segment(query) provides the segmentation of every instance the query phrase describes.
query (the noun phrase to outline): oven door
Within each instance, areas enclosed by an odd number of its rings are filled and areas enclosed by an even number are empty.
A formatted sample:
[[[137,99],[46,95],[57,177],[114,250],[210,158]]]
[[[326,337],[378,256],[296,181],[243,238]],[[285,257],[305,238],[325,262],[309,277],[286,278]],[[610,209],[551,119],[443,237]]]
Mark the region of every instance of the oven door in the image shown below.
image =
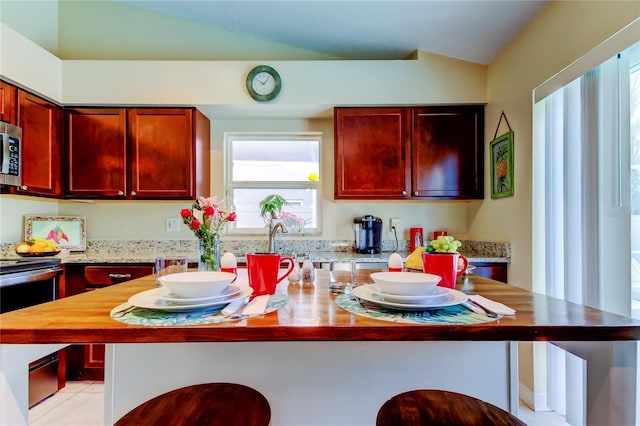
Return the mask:
[[[63,270],[58,267],[49,268],[5,274],[0,275],[0,313],[3,313],[46,302],[52,301],[58,298],[59,286],[59,277]]]

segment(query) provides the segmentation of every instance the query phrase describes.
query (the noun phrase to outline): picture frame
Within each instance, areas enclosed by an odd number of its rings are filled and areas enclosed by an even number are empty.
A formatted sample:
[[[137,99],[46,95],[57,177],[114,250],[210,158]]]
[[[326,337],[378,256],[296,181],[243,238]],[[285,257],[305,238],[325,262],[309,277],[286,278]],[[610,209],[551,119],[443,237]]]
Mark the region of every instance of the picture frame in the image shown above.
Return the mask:
[[[78,216],[53,216],[25,215],[25,240],[27,241],[33,238],[43,238],[57,243],[60,249],[72,251],[86,251],[86,218]]]
[[[490,143],[490,161],[491,183],[491,198],[495,199],[507,197],[514,195],[514,156],[513,152],[514,134],[512,130],[495,138]]]

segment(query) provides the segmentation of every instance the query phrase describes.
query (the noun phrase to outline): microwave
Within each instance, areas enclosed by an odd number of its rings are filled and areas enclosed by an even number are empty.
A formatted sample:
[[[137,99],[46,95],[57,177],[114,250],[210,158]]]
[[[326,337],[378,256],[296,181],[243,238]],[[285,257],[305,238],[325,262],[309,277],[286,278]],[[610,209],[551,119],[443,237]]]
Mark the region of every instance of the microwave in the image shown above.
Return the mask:
[[[0,185],[21,186],[22,182],[22,166],[21,149],[22,129],[18,127],[5,122],[0,122]]]

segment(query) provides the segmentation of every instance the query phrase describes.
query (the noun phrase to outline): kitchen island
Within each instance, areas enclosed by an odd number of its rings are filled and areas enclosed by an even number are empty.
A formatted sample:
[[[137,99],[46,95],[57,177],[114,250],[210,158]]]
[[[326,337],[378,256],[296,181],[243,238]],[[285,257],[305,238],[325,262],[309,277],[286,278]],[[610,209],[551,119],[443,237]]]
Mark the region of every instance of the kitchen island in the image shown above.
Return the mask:
[[[125,324],[110,318],[110,311],[135,294],[155,287],[153,276],[143,278],[6,314],[0,315],[0,342],[2,346],[2,424],[26,424],[26,391],[20,387],[20,370],[25,368],[24,354],[44,346],[80,343],[107,343],[105,386],[105,423],[110,424],[134,407],[156,395],[181,386],[210,381],[231,381],[254,387],[265,394],[272,407],[273,425],[318,424],[373,424],[377,410],[386,399],[399,392],[417,388],[439,388],[465,393],[485,400],[512,412],[517,413],[517,341],[550,341],[585,359],[587,378],[587,419],[589,424],[604,425],[635,424],[636,342],[640,337],[640,321],[573,304],[472,275],[458,282],[458,289],[470,294],[477,293],[515,308],[516,315],[476,324],[427,325],[385,321],[350,313],[339,307],[328,293],[326,271],[318,270],[315,286],[306,287],[282,285],[278,290],[288,295],[288,305],[267,315],[209,325],[154,326]],[[359,279],[367,282],[370,271],[361,270]]]

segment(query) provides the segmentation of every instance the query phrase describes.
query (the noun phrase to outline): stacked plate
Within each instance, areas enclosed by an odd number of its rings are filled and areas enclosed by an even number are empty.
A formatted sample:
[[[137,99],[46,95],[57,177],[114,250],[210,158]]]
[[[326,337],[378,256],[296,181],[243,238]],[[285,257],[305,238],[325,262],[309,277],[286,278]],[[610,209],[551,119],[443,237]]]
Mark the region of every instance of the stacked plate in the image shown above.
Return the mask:
[[[215,296],[199,298],[185,298],[172,294],[167,288],[157,288],[138,293],[129,298],[128,302],[134,306],[142,308],[166,311],[185,312],[199,309],[217,307],[222,307],[236,300],[246,298],[252,294],[253,289],[247,286],[241,286],[229,285],[220,293]]]
[[[404,295],[392,294],[383,292],[377,284],[369,284],[353,288],[352,294],[362,300],[389,309],[407,311],[420,311],[456,305],[464,302],[468,299],[467,295],[457,290],[441,287],[436,287],[422,294],[416,295]]]

